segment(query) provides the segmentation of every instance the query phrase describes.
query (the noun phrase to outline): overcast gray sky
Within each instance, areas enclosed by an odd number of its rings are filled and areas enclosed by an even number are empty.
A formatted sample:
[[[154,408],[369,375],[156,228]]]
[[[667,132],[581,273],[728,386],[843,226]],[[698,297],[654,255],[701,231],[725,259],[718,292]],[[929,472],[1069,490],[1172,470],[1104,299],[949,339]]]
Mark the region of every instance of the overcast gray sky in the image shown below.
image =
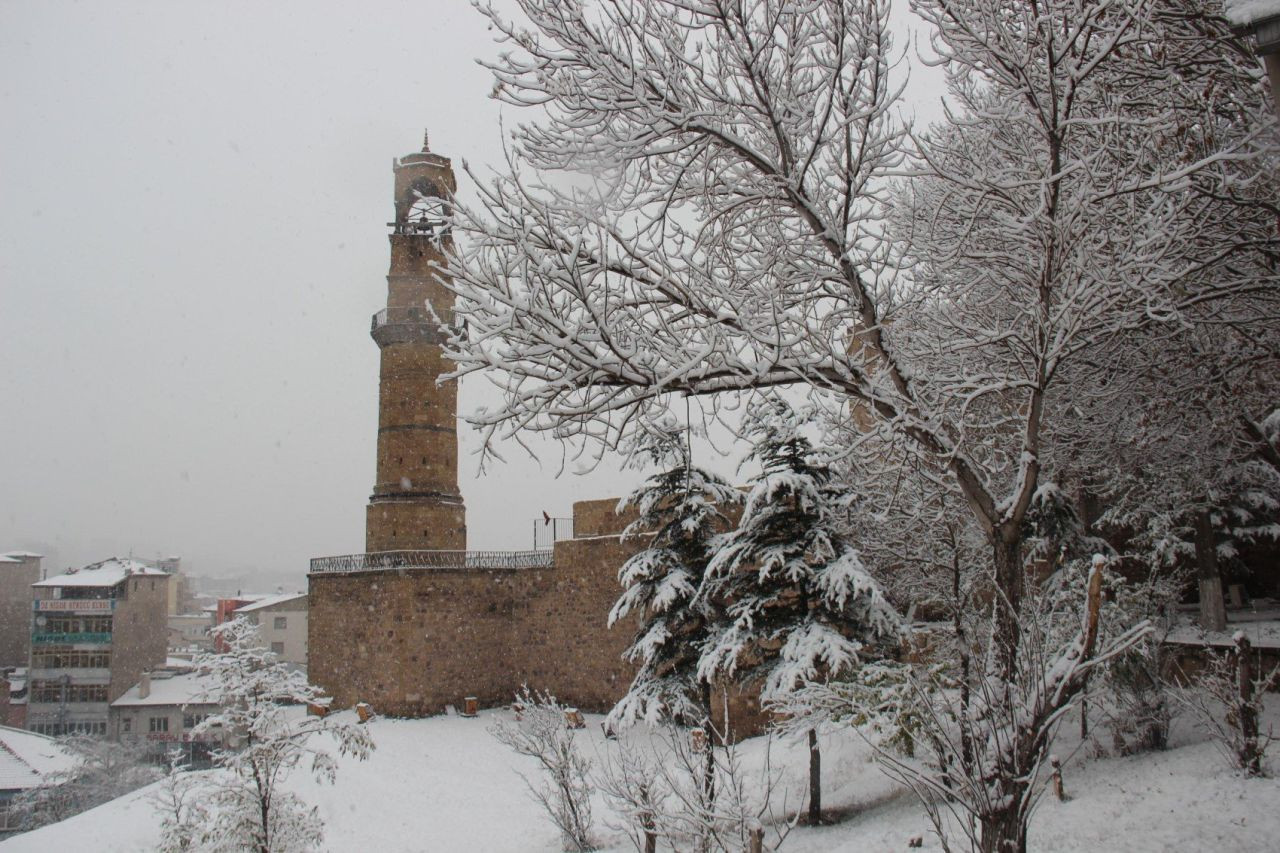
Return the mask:
[[[130,551],[142,557],[179,553],[195,573],[221,575],[253,570],[301,577],[311,556],[362,551],[365,503],[374,479],[378,350],[368,336],[369,315],[384,304],[392,157],[416,150],[429,126],[433,150],[476,165],[500,160],[499,106],[488,98],[490,78],[473,60],[497,51],[483,20],[464,0],[337,2],[81,2],[0,0],[0,551],[21,547],[52,551],[59,569]],[[529,548],[532,520],[544,510],[567,517],[573,500],[616,495],[636,479],[610,466],[589,477],[553,477],[559,463],[552,453],[540,467],[520,457],[477,480],[465,438],[461,466],[471,548]],[[461,405],[473,405],[480,388],[466,383]]]

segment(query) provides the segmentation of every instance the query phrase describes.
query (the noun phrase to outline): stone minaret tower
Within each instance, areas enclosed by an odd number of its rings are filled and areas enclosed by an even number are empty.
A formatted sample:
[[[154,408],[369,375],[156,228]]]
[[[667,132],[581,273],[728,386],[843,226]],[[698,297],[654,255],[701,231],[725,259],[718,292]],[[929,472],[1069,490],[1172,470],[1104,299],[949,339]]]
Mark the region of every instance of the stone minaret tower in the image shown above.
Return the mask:
[[[442,274],[431,265],[445,263],[444,249],[452,245],[447,220],[456,183],[449,158],[430,152],[425,137],[422,151],[394,161],[395,219],[390,237],[391,253],[387,307],[374,316],[371,334],[381,351],[376,483],[367,510],[366,551],[419,550],[461,550],[466,548],[465,510],[457,482],[456,384],[436,385],[437,377],[450,368],[442,356],[438,320],[449,320],[455,298],[435,279]]]

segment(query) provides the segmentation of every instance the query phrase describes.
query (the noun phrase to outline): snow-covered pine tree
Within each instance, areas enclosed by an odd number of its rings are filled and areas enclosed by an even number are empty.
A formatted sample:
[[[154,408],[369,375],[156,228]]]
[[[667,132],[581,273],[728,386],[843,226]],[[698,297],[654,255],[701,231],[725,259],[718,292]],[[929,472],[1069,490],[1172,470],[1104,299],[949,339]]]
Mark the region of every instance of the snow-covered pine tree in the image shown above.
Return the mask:
[[[712,551],[712,540],[731,526],[722,510],[742,503],[742,494],[719,476],[694,466],[680,425],[670,418],[647,424],[632,448],[632,464],[665,466],[618,503],[619,513],[633,507],[639,516],[623,531],[623,541],[648,537],[648,546],[625,561],[618,574],[624,590],[609,614],[609,627],[633,614],[638,620],[636,636],[625,656],[639,668],[626,695],[615,706],[607,719],[610,727],[643,720],[651,724],[668,720],[701,721],[710,716],[710,683],[697,677],[698,660],[718,615],[713,602],[698,595]]]
[[[858,663],[866,645],[896,638],[901,622],[839,526],[837,517],[845,498],[830,466],[801,432],[802,418],[783,400],[769,396],[751,406],[743,428],[755,445],[749,459],[757,460],[763,469],[753,482],[738,528],[724,536],[709,566],[703,598],[725,604],[728,617],[708,645],[697,670],[704,681],[729,676],[760,684],[762,704],[779,700],[806,683],[838,677]],[[820,755],[815,730],[810,730],[810,822],[820,821]]]

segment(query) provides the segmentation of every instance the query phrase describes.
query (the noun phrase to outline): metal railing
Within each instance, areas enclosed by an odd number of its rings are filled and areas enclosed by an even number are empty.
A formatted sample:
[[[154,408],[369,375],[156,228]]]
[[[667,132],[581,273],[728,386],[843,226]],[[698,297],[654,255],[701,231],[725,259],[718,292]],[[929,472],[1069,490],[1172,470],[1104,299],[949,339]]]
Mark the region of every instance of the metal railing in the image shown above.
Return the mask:
[[[507,569],[511,570],[553,568],[553,552],[549,550],[519,551],[476,551],[406,550],[344,555],[315,558],[310,561],[310,574],[341,574],[372,571],[403,570],[458,570]]]

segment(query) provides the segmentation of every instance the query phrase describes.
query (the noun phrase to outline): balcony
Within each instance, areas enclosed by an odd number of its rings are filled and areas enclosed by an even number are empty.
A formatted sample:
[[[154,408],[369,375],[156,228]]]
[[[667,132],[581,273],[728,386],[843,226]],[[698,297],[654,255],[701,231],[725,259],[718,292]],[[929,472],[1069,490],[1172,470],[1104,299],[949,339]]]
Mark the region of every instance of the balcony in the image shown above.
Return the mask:
[[[381,346],[393,343],[424,341],[440,345],[444,343],[447,336],[440,328],[440,320],[425,307],[388,306],[372,315],[370,335]]]
[[[310,561],[310,575],[345,574],[364,572],[397,570],[442,570],[447,571],[496,569],[501,570],[545,569],[554,567],[552,550],[514,551],[475,551],[407,550],[345,555],[315,558]]]

